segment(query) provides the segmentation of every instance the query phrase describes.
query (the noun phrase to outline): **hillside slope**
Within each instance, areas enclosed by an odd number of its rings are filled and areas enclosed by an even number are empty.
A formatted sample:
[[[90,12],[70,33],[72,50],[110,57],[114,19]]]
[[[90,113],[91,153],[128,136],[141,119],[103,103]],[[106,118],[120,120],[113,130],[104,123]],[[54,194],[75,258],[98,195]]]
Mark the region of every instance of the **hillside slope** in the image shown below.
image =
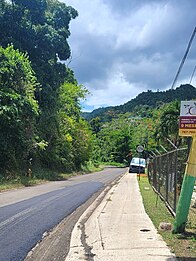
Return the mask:
[[[122,105],[118,106],[113,106],[103,108],[99,108],[94,110],[90,113],[84,113],[83,116],[86,120],[91,120],[91,119],[96,117],[100,117],[101,121],[109,121],[113,118],[114,118],[116,114],[129,112],[133,112],[137,108],[140,106],[144,106],[145,105],[154,108],[159,104],[162,103],[167,103],[176,100],[180,101],[183,100],[191,100],[196,99],[196,88],[193,86],[189,84],[184,84],[177,88],[176,89],[164,91],[154,92],[150,90],[141,93],[135,98]]]

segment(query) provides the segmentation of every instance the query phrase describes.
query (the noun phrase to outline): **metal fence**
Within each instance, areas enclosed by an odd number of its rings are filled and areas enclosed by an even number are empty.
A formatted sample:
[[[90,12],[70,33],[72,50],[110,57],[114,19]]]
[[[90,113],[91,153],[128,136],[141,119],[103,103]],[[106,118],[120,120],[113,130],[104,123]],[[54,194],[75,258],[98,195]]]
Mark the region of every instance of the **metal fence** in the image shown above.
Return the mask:
[[[185,173],[185,167],[187,158],[188,150],[187,148],[179,148],[159,156],[157,156],[150,160],[148,164],[148,175],[150,183],[158,194],[159,194],[169,208],[171,212],[172,212],[174,216],[176,212],[176,208],[179,197],[184,171]]]

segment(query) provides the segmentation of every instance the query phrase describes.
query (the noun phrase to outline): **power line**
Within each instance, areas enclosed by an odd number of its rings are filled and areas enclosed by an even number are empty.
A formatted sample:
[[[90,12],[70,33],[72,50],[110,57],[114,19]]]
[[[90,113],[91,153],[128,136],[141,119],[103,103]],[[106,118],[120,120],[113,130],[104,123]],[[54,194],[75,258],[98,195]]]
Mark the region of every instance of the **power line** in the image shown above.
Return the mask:
[[[196,70],[196,66],[195,66],[192,74],[190,80],[189,84],[191,84],[193,78]]]
[[[176,82],[180,73],[182,68],[187,56],[193,40],[196,32],[196,27],[195,27],[191,37],[188,45],[184,56],[182,60],[176,75],[172,85],[171,88],[172,89],[173,89]]]

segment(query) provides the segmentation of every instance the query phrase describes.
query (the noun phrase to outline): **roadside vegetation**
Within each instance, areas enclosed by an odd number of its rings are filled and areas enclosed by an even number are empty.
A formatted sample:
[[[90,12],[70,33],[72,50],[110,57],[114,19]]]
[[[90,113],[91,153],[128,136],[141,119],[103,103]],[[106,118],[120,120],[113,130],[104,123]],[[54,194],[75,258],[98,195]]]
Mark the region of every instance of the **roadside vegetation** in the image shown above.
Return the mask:
[[[0,118],[0,186],[8,187],[12,184],[21,184],[30,185],[45,180],[55,180],[61,178],[61,173],[73,173],[81,171],[84,166],[88,169],[92,149],[93,136],[88,123],[80,116],[81,112],[80,101],[85,98],[87,91],[83,86],[79,85],[74,76],[74,72],[59,60],[66,60],[70,58],[71,52],[67,40],[70,34],[69,27],[71,20],[76,18],[78,14],[75,9],[59,1],[37,0],[28,2],[24,1],[10,1],[2,0],[0,4],[0,36]]]
[[[61,181],[66,180],[71,177],[78,175],[81,175],[95,172],[103,170],[105,166],[104,164],[98,165],[100,166],[96,166],[93,164],[87,164],[84,166],[82,166],[80,171],[64,172],[63,172],[52,170],[42,168],[32,169],[32,176],[21,176],[17,175],[15,178],[5,179],[1,179],[0,184],[0,192],[13,189],[17,189],[19,188],[33,186],[51,181]]]
[[[11,177],[9,180],[8,178],[4,179],[2,178],[0,181],[0,192],[13,189],[17,189],[19,188],[33,186],[51,181],[61,181],[69,179],[71,177],[79,175],[88,174],[100,171],[107,167],[115,166],[116,167],[125,167],[125,164],[123,164],[115,162],[100,162],[96,164],[90,161],[88,161],[83,167],[82,165],[80,171],[64,172],[58,171],[41,168],[37,168],[37,167],[32,169],[32,176],[19,176],[19,175],[14,178]]]
[[[88,120],[84,119],[81,106],[81,100],[85,99],[88,92],[86,88],[78,83],[73,71],[62,62],[71,60],[71,52],[67,40],[71,33],[69,29],[71,21],[79,16],[77,10],[57,0],[52,1],[46,0],[22,1],[15,0],[11,1],[1,0],[0,5],[0,86],[0,189],[9,188],[15,186],[27,186],[50,180],[57,180],[66,178],[77,173],[87,173],[101,169],[104,165],[127,166],[129,162],[128,155],[131,150],[133,155],[137,157],[136,146],[140,144],[144,145],[145,151],[142,156],[146,158],[155,150],[162,152],[161,144],[170,151],[171,145],[167,142],[168,137],[175,145],[182,146],[187,145],[187,140],[179,138],[177,133],[179,112],[179,100],[184,99],[196,98],[196,89],[189,84],[181,86],[175,90],[163,92],[155,92],[149,91],[141,93],[134,99],[123,105],[105,109],[101,108],[92,113]]]
[[[147,177],[141,177],[139,182],[140,189],[142,196],[145,209],[150,218],[160,234],[173,253],[177,256],[178,260],[183,261],[194,260],[196,251],[196,208],[190,208],[188,220],[186,228],[186,232],[182,234],[174,234],[170,231],[161,231],[159,228],[160,223],[163,222],[174,224],[174,219],[162,200],[156,194],[149,183]]]

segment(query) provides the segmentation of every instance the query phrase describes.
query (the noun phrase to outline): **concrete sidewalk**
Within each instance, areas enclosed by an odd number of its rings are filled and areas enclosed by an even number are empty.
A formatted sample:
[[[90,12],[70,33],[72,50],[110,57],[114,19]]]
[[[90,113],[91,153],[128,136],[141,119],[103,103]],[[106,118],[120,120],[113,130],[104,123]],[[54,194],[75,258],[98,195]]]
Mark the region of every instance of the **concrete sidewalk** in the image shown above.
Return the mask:
[[[71,240],[70,251],[65,261],[87,260],[102,261],[135,261],[139,260],[152,261],[166,261],[176,260],[160,236],[145,211],[140,193],[136,174],[130,174],[126,173],[112,188],[106,195],[99,206],[94,210],[95,201],[80,218],[73,231]]]

